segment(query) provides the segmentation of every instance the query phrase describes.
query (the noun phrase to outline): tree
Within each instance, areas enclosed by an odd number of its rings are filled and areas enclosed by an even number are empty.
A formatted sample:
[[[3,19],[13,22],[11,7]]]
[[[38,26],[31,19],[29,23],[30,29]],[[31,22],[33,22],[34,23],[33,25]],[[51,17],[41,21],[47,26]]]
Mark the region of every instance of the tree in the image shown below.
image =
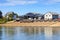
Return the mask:
[[[7,20],[12,21],[13,19],[14,21],[15,15],[17,19],[18,16],[19,15],[13,12],[7,12],[5,16]]]
[[[2,16],[2,12],[0,10],[0,18],[4,17]]]

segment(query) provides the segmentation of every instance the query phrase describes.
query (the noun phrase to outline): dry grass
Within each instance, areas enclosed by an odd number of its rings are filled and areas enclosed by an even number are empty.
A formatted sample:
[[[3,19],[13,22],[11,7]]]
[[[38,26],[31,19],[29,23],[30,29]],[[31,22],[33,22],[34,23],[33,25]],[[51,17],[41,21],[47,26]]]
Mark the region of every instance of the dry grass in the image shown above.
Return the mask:
[[[8,22],[4,24],[0,24],[0,26],[60,26],[60,22],[32,22],[34,23],[30,22],[32,23],[26,23],[28,22],[24,23],[16,22],[11,21],[13,22]]]

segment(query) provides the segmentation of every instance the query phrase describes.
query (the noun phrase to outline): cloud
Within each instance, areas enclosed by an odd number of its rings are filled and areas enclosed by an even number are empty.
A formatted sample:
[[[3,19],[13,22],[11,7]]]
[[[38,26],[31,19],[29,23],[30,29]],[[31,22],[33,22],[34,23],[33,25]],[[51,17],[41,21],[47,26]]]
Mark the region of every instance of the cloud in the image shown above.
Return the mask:
[[[60,3],[60,0],[6,0],[6,2],[2,3],[0,3],[0,6],[11,6],[22,5],[33,4],[37,4],[35,3],[46,5],[50,5],[51,3],[51,5],[56,3]]]
[[[45,0],[47,1],[43,3],[45,4],[53,4],[60,3],[60,0]]]
[[[21,5],[30,4],[34,4],[39,2],[35,0],[6,0],[6,2],[4,3],[0,3],[0,6],[10,6]]]

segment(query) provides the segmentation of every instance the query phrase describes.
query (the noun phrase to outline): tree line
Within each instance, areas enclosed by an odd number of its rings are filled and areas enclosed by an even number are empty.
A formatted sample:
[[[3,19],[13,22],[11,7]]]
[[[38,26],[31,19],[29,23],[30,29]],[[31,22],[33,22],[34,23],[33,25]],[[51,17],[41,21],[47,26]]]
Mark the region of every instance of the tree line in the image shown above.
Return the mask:
[[[6,23],[4,22],[15,20],[13,18],[15,14],[17,18],[18,16],[18,14],[13,12],[7,12],[3,17],[3,14],[1,10],[0,13],[0,23]]]

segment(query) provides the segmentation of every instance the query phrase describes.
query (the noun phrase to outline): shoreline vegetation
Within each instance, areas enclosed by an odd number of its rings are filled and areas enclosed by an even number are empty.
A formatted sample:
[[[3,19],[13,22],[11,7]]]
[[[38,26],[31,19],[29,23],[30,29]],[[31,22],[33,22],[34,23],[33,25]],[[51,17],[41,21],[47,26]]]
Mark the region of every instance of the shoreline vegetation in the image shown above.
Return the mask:
[[[54,12],[47,12],[47,13],[43,15],[39,13],[34,13],[30,12],[25,14],[26,15],[18,15],[17,13],[13,12],[7,12],[3,17],[1,10],[0,12],[0,26],[3,26],[1,27],[5,26],[9,27],[9,26],[13,27],[11,26],[18,26],[22,27],[23,25],[23,27],[28,26],[26,27],[31,26],[33,26],[31,27],[38,26],[49,27],[52,26],[50,27],[55,27],[60,26],[60,15]],[[15,20],[15,21],[14,22],[14,20]]]
[[[34,27],[38,26],[47,27],[59,27],[60,26],[60,22],[56,21],[57,22],[50,21],[52,22],[46,21],[48,22],[31,22],[27,23],[29,22],[23,23],[25,22],[20,23],[20,22],[11,21],[3,24],[0,24],[0,26],[10,27],[14,27],[18,26],[22,27],[26,26],[24,27],[30,27],[30,26]]]

